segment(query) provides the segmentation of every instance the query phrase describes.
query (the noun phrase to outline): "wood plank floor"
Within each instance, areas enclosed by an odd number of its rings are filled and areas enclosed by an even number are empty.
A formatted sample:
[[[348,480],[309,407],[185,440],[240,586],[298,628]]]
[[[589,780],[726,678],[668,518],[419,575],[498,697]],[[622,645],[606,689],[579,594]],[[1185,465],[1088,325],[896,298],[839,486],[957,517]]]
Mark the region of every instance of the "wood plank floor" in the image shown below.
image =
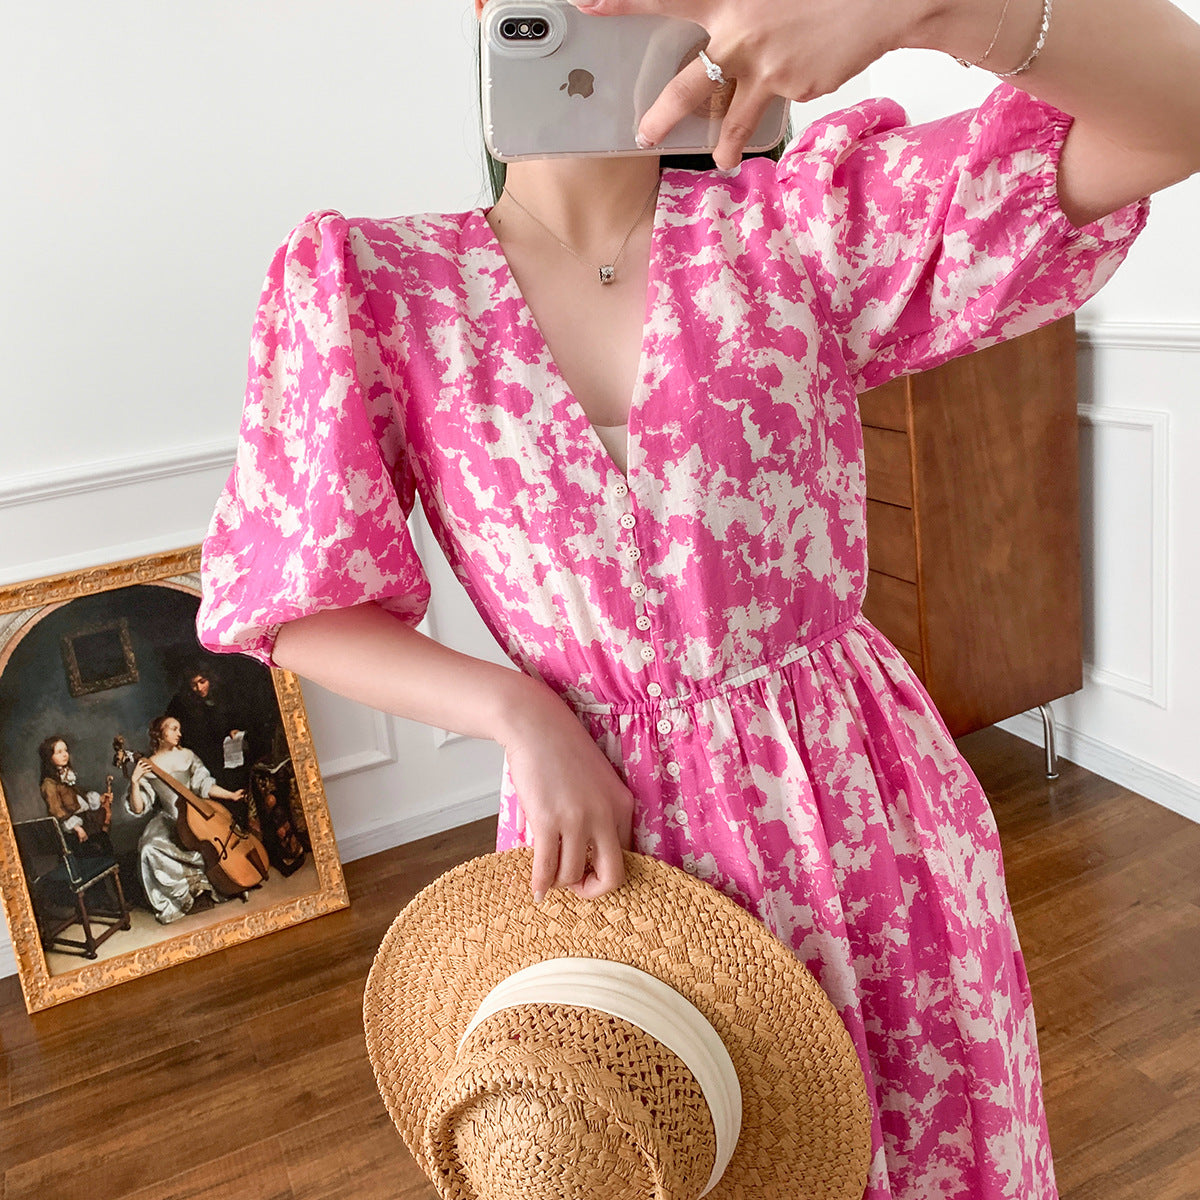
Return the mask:
[[[409,1158],[378,1097],[362,1040],[360,994],[373,953],[392,917],[411,895],[451,865],[494,848],[494,818],[348,864],[349,910],[28,1018],[14,978],[0,981],[0,1162],[4,1200],[385,1200],[431,1200],[436,1194]],[[1058,781],[1043,779],[1039,749],[993,727],[959,743],[991,797],[1004,842],[1008,883],[1038,1012],[1047,1102],[1062,1200],[1196,1200],[1200,1189],[1200,827],[1064,761]]]

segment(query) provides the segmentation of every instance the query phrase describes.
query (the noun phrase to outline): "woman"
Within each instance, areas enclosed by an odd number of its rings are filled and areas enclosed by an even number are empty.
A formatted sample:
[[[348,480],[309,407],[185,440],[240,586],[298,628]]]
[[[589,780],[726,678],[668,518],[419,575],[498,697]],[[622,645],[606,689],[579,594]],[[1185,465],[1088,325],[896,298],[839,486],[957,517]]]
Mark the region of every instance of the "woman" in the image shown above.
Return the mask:
[[[67,839],[67,846],[85,854],[112,854],[112,846],[108,831],[111,821],[112,790],[110,777],[104,793],[94,791],[82,792],[77,785],[77,775],[71,763],[69,744],[62,735],[54,735],[43,740],[38,747],[41,772],[40,789],[49,814],[59,822]]]
[[[130,788],[126,803],[129,812],[136,816],[157,809],[143,830],[138,845],[141,878],[145,894],[157,921],[165,925],[223,900],[207,877],[201,852],[184,848],[175,829],[181,802],[175,792],[151,771],[151,762],[199,797],[241,802],[244,791],[231,792],[219,786],[196,754],[181,745],[182,731],[178,719],[160,715],[149,724],[150,757],[137,762],[130,776]]]
[[[874,1151],[868,1199],[1048,1200],[1056,1194],[1041,1094],[1034,1017],[988,801],[909,666],[860,612],[867,579],[859,392],[1032,329],[1072,312],[1109,279],[1147,219],[1147,195],[1200,170],[1200,29],[1165,0],[1056,0],[891,0],[602,0],[589,12],[672,11],[706,27],[715,79],[698,63],[685,68],[640,125],[649,145],[728,78],[737,82],[711,172],[686,172],[654,157],[528,161],[509,166],[505,192],[491,209],[370,222],[317,213],[298,228],[273,261],[256,325],[240,454],[205,541],[199,636],[209,649],[245,651],[382,710],[504,745],[497,849],[532,843],[534,894],[561,886],[595,899],[623,883],[622,847],[634,847],[708,880],[760,917],[815,973],[854,1036],[872,1098]],[[887,50],[906,45],[932,47],[1009,75],[977,110],[912,127],[892,101],[868,101],[814,123],[775,161],[739,156],[767,96],[811,97],[831,91]],[[430,590],[404,525],[416,494],[449,563],[519,673],[468,657],[417,633]],[[595,281],[627,237],[612,285]],[[607,450],[596,426],[628,426]]]

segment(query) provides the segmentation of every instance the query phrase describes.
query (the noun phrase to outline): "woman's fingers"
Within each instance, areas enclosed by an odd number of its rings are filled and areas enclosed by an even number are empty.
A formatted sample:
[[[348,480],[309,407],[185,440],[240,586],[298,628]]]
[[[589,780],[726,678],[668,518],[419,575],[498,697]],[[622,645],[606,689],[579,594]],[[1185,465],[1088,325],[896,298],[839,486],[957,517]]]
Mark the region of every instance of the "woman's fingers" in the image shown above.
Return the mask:
[[[579,883],[584,877],[588,859],[588,849],[590,841],[586,833],[581,829],[564,830],[561,840],[558,870],[553,886],[568,886]]]
[[[531,875],[531,888],[535,901],[539,902],[554,884],[559,874],[560,840],[556,832],[552,834],[548,830],[545,835],[533,834],[534,857]]]
[[[555,886],[567,888],[582,898],[593,898],[613,890],[624,882],[623,849],[632,849],[632,802],[613,805],[613,820],[591,828],[581,825],[574,829],[562,830],[550,825],[541,835],[533,835],[534,858],[531,876],[531,889],[537,901]]]
[[[722,122],[717,146],[713,149],[713,159],[719,169],[731,170],[739,164],[746,145],[752,138],[773,97],[770,93],[755,92],[748,88],[738,88]]]
[[[775,98],[774,93],[748,79],[729,78],[723,85],[710,80],[704,63],[698,57],[683,68],[667,85],[639,123],[638,135],[646,146],[659,145],[683,118],[694,112],[710,113],[724,102],[728,107],[721,118],[718,140],[712,156],[721,170],[731,170],[737,166],[747,145],[752,139],[768,107]],[[720,66],[721,60],[714,54],[711,59]]]
[[[692,20],[697,20],[696,12],[701,6],[690,0],[591,0],[570,0],[580,11],[592,14],[606,16],[630,14],[669,15]]]
[[[594,899],[619,888],[625,881],[624,861],[620,846],[614,832],[610,830],[597,836],[592,849],[592,870],[580,882],[571,884],[569,890],[582,899]]]
[[[719,88],[707,75],[702,61],[698,57],[686,65],[665,87],[639,123],[638,134],[645,147],[659,144],[684,117],[707,104]]]

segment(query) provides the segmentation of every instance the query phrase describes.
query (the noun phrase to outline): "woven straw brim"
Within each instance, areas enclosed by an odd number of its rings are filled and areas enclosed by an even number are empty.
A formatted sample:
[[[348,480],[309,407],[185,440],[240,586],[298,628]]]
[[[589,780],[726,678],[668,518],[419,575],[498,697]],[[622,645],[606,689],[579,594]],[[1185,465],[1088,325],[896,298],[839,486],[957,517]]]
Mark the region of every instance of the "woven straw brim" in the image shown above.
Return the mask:
[[[514,1200],[514,1180],[472,1176],[469,1169],[445,1175],[456,1155],[427,1142],[427,1123],[446,1108],[445,1085],[465,1068],[456,1059],[457,1043],[484,996],[509,975],[535,963],[558,957],[591,957],[625,963],[655,976],[685,996],[711,1022],[732,1058],[741,1088],[743,1116],[738,1144],[711,1200],[862,1200],[871,1155],[870,1112],[862,1070],[851,1038],[831,1002],[795,954],[741,907],[705,882],[647,856],[625,851],[626,883],[615,892],[590,902],[556,888],[538,906],[529,895],[533,850],[520,848],[477,858],[444,874],[420,892],[393,922],[375,958],[363,997],[367,1050],[384,1102],[412,1156],[444,1195]],[[666,1052],[682,1072],[676,1094],[695,1133],[695,1196],[703,1186],[713,1159],[711,1127],[695,1120],[690,1071]],[[513,1028],[533,1020],[542,1059],[565,1015],[561,1005],[510,1012]],[[575,1105],[575,1126],[581,1135],[603,1122],[592,1091],[568,1086],[563,1102]],[[463,1051],[496,1034],[500,1012],[479,1027]],[[627,1162],[612,1173],[641,1187],[645,1177]],[[577,1014],[570,1033],[595,1040],[595,1030]],[[619,1021],[621,1037],[634,1040],[646,1035]],[[583,1136],[574,1155],[586,1155]]]

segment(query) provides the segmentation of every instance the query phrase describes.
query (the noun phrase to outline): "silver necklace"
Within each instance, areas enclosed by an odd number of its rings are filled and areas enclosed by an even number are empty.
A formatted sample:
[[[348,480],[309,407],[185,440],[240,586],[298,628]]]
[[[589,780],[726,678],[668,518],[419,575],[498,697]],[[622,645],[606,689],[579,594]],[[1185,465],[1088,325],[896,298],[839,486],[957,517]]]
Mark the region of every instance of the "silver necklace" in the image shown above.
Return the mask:
[[[580,261],[598,271],[599,281],[602,285],[611,284],[615,278],[615,271],[633,232],[648,209],[658,190],[659,185],[657,181],[646,201],[622,242],[615,256],[610,263],[597,265],[586,260],[575,250],[560,239],[555,233],[530,211],[506,188],[504,192],[519,208],[557,241],[560,246]]]

